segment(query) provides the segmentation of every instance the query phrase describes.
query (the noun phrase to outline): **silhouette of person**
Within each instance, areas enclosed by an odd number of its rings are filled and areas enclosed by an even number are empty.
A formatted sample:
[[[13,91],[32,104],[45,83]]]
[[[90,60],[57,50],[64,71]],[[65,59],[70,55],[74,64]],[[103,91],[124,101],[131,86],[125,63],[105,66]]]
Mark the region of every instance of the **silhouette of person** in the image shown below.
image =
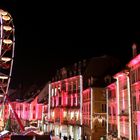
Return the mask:
[[[71,140],[71,135],[69,135],[69,140]]]

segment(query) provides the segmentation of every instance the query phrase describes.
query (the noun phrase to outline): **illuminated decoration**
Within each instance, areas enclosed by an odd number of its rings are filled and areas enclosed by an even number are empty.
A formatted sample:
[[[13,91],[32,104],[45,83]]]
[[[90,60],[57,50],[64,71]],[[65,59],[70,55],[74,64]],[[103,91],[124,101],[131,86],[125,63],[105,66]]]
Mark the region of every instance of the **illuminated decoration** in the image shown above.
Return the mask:
[[[9,16],[5,15],[1,17],[3,18],[2,19],[6,21],[10,20],[11,18]]]
[[[11,58],[6,57],[2,57],[1,60],[6,62],[11,61]]]
[[[102,116],[97,114],[98,115],[94,115],[92,121],[93,119],[93,122],[97,120],[98,120],[99,123],[102,123],[103,120],[106,121],[106,118]]]
[[[12,27],[8,26],[3,26],[3,29],[7,31],[11,31],[12,29]]]
[[[1,9],[0,10],[0,15],[4,16],[8,14],[7,12]]]
[[[12,44],[12,40],[8,39],[4,39],[3,42],[3,43],[8,44]]]
[[[8,79],[8,76],[2,73],[0,73],[0,78],[1,80],[5,80]]]

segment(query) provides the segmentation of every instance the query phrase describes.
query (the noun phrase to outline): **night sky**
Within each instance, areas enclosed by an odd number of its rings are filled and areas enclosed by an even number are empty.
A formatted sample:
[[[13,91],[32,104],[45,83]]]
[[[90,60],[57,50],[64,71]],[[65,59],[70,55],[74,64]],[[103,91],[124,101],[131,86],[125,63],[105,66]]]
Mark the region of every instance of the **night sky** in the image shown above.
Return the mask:
[[[124,20],[124,16],[120,19],[115,16],[107,16],[106,13],[98,13],[100,15],[94,15],[87,13],[80,12],[72,13],[72,9],[66,6],[64,9],[57,7],[50,6],[44,3],[32,3],[32,5],[28,5],[30,3],[5,0],[4,2],[0,1],[0,8],[7,10],[10,12],[14,20],[16,32],[16,39],[15,54],[11,84],[11,87],[16,87],[20,83],[26,85],[30,85],[36,83],[44,83],[51,79],[51,77],[55,74],[56,70],[62,68],[60,67],[66,66],[83,59],[104,55],[104,54],[113,56],[118,58],[123,64],[127,63],[132,56],[132,52],[131,47],[133,42],[136,42],[139,46],[140,42],[140,32],[135,29],[131,28],[131,25],[128,25],[128,22]]]

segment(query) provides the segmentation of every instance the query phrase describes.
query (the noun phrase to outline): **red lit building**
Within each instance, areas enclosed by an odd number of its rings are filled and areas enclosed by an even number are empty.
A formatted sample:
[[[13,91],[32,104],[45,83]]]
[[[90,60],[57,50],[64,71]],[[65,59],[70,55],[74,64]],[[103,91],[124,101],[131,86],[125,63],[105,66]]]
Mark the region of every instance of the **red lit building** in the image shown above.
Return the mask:
[[[130,79],[131,89],[131,93],[132,99],[131,97],[132,107],[132,139],[135,140],[140,140],[140,54],[136,56],[128,63],[127,67],[128,66],[130,70]]]
[[[108,123],[107,128],[107,133],[108,139],[112,139],[117,137],[119,139],[138,140],[140,140],[140,54],[136,56],[126,65],[127,67],[126,69],[116,74],[114,77],[117,81],[111,84],[107,87],[107,97],[108,95],[107,104],[107,110],[108,108],[107,115],[108,113],[107,119]],[[113,125],[115,121],[115,126],[113,126]],[[114,109],[116,114],[114,114]]]
[[[107,131],[109,135],[107,136],[111,139],[117,138],[126,140],[126,139],[130,140],[132,139],[132,135],[131,120],[132,119],[131,112],[131,104],[130,85],[129,81],[128,71],[124,70],[124,71],[117,73],[114,77],[116,80],[116,82],[111,85],[108,86],[108,106],[108,129]],[[112,120],[113,116],[115,116],[115,125],[113,127],[113,119]],[[113,101],[114,99],[114,103]]]
[[[54,130],[55,135],[59,135],[59,133],[62,133],[62,136],[67,136],[71,135],[72,138],[77,139],[81,139],[81,134],[82,116],[82,77],[80,74],[79,76],[75,76],[70,78],[66,78],[62,80],[55,82],[51,83],[50,94],[50,125],[50,130]]]

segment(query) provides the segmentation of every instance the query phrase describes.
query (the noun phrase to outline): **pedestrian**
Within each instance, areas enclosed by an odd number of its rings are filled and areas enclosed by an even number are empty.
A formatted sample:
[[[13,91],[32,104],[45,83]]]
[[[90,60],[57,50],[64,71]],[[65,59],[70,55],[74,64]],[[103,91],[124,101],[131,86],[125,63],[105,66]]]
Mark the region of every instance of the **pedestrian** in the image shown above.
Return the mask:
[[[64,140],[67,140],[67,138],[68,137],[64,136]]]
[[[69,140],[71,140],[71,135],[69,135]]]
[[[59,134],[59,138],[61,139],[61,131]]]

